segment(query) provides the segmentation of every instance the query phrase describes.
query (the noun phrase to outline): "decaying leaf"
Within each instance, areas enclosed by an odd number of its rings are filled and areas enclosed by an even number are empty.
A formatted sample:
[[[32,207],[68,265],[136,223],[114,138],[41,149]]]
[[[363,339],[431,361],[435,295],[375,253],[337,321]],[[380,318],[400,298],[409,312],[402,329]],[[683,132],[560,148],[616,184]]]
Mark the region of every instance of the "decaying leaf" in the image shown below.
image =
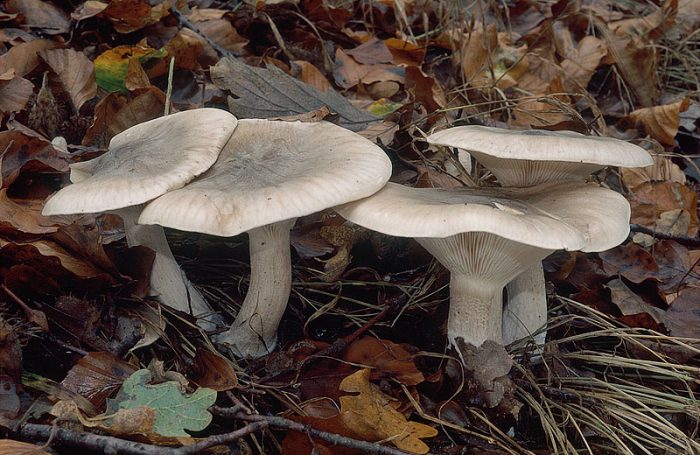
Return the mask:
[[[341,382],[340,389],[346,392],[354,392],[358,395],[346,395],[340,397],[341,407],[340,417],[346,425],[369,440],[381,440],[388,439],[398,448],[413,453],[424,454],[429,452],[429,448],[421,439],[437,436],[437,430],[429,426],[420,423],[409,421],[391,406],[391,398],[381,392],[378,387],[369,382],[370,374],[370,369],[363,369],[347,377]]]
[[[95,76],[94,64],[81,52],[78,52],[71,49],[44,50],[39,54],[42,58],[59,78],[63,86],[70,96],[76,111],[79,111],[83,104],[92,98],[96,95],[97,87]]]
[[[69,371],[61,384],[68,389],[73,391],[88,399],[97,407],[104,406],[106,399],[116,391],[129,376],[135,372],[137,368],[108,352],[91,352],[82,357]]]
[[[108,413],[126,409],[131,410],[146,407],[152,409],[156,418],[153,427],[153,432],[166,437],[189,437],[185,430],[200,431],[206,428],[212,420],[212,415],[208,412],[208,408],[213,405],[216,399],[216,391],[202,387],[190,395],[183,395],[177,382],[171,381],[152,385],[147,383],[151,380],[151,374],[149,370],[143,369],[135,372],[124,382],[118,396],[109,402]]]
[[[645,131],[645,132],[665,145],[673,145],[675,137],[678,132],[680,124],[680,113],[688,109],[690,102],[690,98],[685,98],[681,100],[667,105],[650,107],[638,109],[630,113],[627,119],[635,125],[640,125]],[[624,124],[625,118],[620,122]]]
[[[97,85],[109,92],[127,92],[125,81],[128,75],[130,60],[137,59],[140,64],[144,64],[150,60],[164,58],[167,53],[164,49],[156,50],[144,44],[139,44],[135,45],[123,45],[104,52],[97,57],[94,62]]]
[[[365,128],[368,123],[377,120],[377,118],[356,108],[346,99],[330,88],[325,94],[311,86],[288,75],[273,65],[266,68],[255,68],[232,58],[224,58],[210,69],[212,80],[219,88],[229,91],[238,98],[229,97],[229,108],[232,113],[240,118],[263,118],[280,117],[305,113],[326,106],[339,116],[339,124],[351,130],[356,131]]]

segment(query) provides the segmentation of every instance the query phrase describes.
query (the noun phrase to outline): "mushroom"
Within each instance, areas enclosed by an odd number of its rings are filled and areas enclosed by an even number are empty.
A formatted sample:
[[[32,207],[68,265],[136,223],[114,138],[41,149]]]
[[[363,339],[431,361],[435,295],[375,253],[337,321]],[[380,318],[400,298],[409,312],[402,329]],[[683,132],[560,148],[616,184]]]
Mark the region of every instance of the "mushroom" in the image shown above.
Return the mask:
[[[63,215],[83,213],[113,212],[123,219],[128,246],[142,245],[151,248],[156,254],[151,274],[151,290],[165,305],[207,319],[212,310],[198,291],[190,284],[177,264],[169,247],[162,226],[136,226],[142,204],[164,193],[180,187],[209,168],[216,160],[221,150],[237,126],[237,119],[227,111],[206,108],[181,112],[142,123],[125,130],[112,138],[107,152],[95,159],[71,165],[70,179],[73,184],[61,189],[46,202],[42,214],[47,215]],[[210,328],[211,324],[202,319],[203,327]]]
[[[337,207],[336,211],[354,223],[390,235],[414,238],[450,271],[450,305],[447,331],[450,346],[456,346],[458,337],[478,348],[487,340],[502,343],[502,292],[505,285],[523,271],[535,265],[552,252],[559,249],[576,250],[598,242],[594,239],[603,239],[606,244],[624,241],[629,231],[629,203],[616,192],[584,183],[552,183],[526,188],[458,188],[446,189],[412,188],[390,183],[385,188],[368,198]]]
[[[249,234],[251,273],[248,291],[232,327],[217,340],[239,357],[256,358],[271,352],[275,348],[277,328],[285,310],[291,288],[291,270],[289,232],[298,217],[371,195],[387,183],[391,173],[391,162],[381,148],[356,134],[327,122],[311,123],[252,120],[239,120],[237,129],[210,170],[183,188],[160,196],[145,207],[138,221],[142,224],[156,224],[181,230],[199,232],[221,236],[234,236],[244,232]]]
[[[526,187],[556,181],[582,181],[589,175],[607,166],[628,167],[640,167],[652,165],[654,161],[645,150],[635,145],[612,138],[587,136],[572,131],[512,130],[480,126],[463,126],[446,129],[432,134],[428,137],[428,143],[467,150],[486,168],[492,172],[503,186]],[[542,264],[538,263],[521,274],[506,286],[508,298],[504,308],[503,335],[506,344],[528,337],[545,325],[547,318],[547,305],[544,274]],[[596,247],[590,245],[584,250],[591,252],[602,251],[618,244],[604,243]],[[543,343],[547,332],[542,332],[534,339],[539,344]]]

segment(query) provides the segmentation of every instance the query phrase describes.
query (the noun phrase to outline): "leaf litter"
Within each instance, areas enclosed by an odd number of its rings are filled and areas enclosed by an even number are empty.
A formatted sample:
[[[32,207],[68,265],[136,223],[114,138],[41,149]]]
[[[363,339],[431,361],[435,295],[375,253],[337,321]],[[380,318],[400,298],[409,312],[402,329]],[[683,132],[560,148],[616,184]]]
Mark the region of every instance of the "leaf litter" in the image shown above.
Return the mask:
[[[0,425],[3,450],[36,450],[21,428],[53,424],[83,432],[104,431],[125,443],[192,444],[202,438],[245,429],[235,440],[249,453],[348,454],[393,448],[413,453],[635,453],[688,454],[700,450],[692,436],[698,420],[693,394],[698,384],[700,250],[697,201],[700,130],[697,113],[700,68],[697,1],[548,3],[514,2],[497,6],[478,1],[469,7],[453,2],[244,2],[234,8],[221,2],[90,1],[67,5],[47,0],[12,0],[0,12],[0,179]],[[334,121],[380,143],[394,160],[394,182],[441,188],[495,180],[458,151],[427,146],[422,134],[448,125],[473,124],[517,128],[574,129],[632,141],[655,153],[655,165],[645,169],[601,171],[593,178],[624,194],[631,203],[633,232],[626,244],[601,254],[556,253],[545,261],[550,299],[547,344],[538,350],[526,339],[506,348],[473,353],[464,365],[443,351],[448,276],[415,243],[350,228],[330,211],[301,219],[291,234],[295,249],[293,295],[280,331],[280,350],[259,362],[223,358],[190,317],[161,306],[149,295],[148,280],[154,252],[125,246],[118,216],[41,217],[45,198],[68,182],[67,165],[100,155],[118,132],[164,114],[170,57],[174,58],[172,109],[181,110],[207,106],[226,108],[239,116]],[[189,277],[225,318],[234,315],[248,287],[246,239],[222,239],[171,232],[167,234]],[[273,432],[246,429],[250,418],[283,417]],[[216,402],[246,415],[212,420],[209,408]],[[350,446],[316,433],[308,437],[309,428],[352,439]],[[137,370],[155,360],[164,361],[168,368]],[[294,422],[309,426],[303,432],[290,429]],[[382,313],[393,304],[398,312]]]

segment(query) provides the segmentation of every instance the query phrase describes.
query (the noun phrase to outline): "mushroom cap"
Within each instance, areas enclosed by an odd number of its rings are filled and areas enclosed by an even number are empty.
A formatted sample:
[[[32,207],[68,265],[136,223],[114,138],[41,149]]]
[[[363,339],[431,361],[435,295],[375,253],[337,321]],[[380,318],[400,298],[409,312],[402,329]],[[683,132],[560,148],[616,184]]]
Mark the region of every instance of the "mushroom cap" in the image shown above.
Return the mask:
[[[371,197],[337,207],[336,211],[348,220],[373,230],[395,236],[419,238],[443,238],[467,232],[486,232],[514,241],[545,249],[577,250],[591,245],[596,249],[625,239],[629,229],[629,205],[623,197],[614,192],[595,185],[575,182],[555,182],[526,188],[456,188],[448,189],[412,188],[390,183]],[[606,233],[604,240],[596,238]]]
[[[43,215],[55,215],[81,213],[95,213],[144,203],[173,189],[180,188],[192,179],[207,170],[216,160],[221,150],[237,126],[238,121],[233,115],[220,109],[205,108],[180,112],[136,125],[118,134],[111,139],[108,152],[92,160],[71,165],[71,180],[73,184],[62,189],[48,200],[43,211]]]
[[[388,180],[391,174],[391,162],[382,149],[357,134],[327,122],[309,123],[249,119],[241,121],[214,165],[204,174],[183,188],[163,195],[147,205],[139,218],[140,224],[156,224],[177,229],[223,236],[233,236],[257,227],[310,214],[331,207],[368,196],[379,190]]]
[[[428,143],[468,150],[505,185],[526,186],[557,180],[579,180],[606,166],[631,167],[640,167],[652,165],[653,161],[648,152],[633,144],[612,138],[587,136],[572,131],[512,130],[481,126],[460,126],[439,131],[428,136]]]

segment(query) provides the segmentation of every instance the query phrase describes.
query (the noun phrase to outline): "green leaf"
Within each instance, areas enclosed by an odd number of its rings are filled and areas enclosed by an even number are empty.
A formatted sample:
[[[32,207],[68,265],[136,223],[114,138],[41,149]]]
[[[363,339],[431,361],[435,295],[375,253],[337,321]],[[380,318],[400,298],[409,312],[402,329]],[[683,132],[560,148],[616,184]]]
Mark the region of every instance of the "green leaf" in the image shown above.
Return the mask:
[[[121,389],[116,398],[110,401],[109,406],[113,412],[122,409],[130,409],[142,407],[152,408],[156,412],[155,432],[163,436],[172,437],[186,437],[191,436],[183,430],[200,431],[206,428],[212,420],[212,415],[208,412],[208,408],[213,405],[216,399],[216,390],[205,388],[200,388],[194,393],[188,396],[181,393],[179,383],[171,381],[153,385],[148,384],[151,378],[151,372],[146,369],[141,369],[132,374],[123,384]]]

